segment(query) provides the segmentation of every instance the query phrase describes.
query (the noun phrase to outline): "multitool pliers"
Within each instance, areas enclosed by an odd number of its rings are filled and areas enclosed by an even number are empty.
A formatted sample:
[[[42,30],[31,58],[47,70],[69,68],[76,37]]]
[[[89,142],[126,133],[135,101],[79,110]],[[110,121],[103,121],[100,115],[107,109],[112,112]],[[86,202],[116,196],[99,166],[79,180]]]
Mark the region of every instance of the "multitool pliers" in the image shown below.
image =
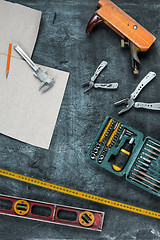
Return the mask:
[[[137,97],[143,88],[152,80],[153,80],[156,75],[157,74],[153,72],[149,72],[141,81],[138,85],[135,90],[130,96],[130,98],[127,98],[119,101],[113,104],[116,106],[123,104],[126,104],[127,106],[125,108],[118,112],[118,114],[121,114],[127,111],[134,106],[136,108],[143,108],[153,110],[160,110],[160,103],[152,103],[136,102],[134,101]]]
[[[91,78],[92,79],[88,82],[86,82],[81,86],[84,87],[88,86],[88,88],[83,92],[85,92],[89,91],[92,87],[96,88],[109,89],[117,89],[118,85],[118,83],[94,83],[98,76],[101,72],[107,65],[107,62],[105,61],[101,61],[103,62],[99,65],[94,74]]]

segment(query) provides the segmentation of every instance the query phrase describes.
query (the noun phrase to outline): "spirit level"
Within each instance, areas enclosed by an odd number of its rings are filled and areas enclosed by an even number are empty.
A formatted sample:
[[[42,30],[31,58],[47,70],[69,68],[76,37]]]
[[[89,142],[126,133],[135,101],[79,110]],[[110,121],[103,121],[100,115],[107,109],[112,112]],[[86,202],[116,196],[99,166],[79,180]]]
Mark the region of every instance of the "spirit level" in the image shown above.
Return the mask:
[[[37,201],[33,200],[10,196],[2,195],[0,195],[0,214],[1,214],[18,217],[28,219],[58,224],[87,229],[101,231],[102,229],[103,222],[104,216],[104,212],[102,212],[91,210],[67,206],[56,204]]]

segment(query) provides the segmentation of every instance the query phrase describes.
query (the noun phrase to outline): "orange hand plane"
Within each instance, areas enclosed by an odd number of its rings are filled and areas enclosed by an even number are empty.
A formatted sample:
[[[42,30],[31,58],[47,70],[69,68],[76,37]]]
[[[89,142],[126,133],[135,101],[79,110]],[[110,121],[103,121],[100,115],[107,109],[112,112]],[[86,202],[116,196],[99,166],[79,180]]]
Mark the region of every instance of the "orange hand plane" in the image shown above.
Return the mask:
[[[111,1],[109,0],[99,0],[98,5],[99,8],[91,18],[88,24],[86,31],[87,34],[90,35],[94,27],[100,23],[104,23],[114,30],[117,33],[122,37],[121,44],[122,48],[126,45],[130,46],[131,52],[132,64],[133,72],[134,74],[138,74],[138,64],[140,64],[140,61],[138,57],[138,53],[141,51],[142,52],[146,52],[150,47],[156,39],[153,35],[144,28],[127,14],[123,11]]]

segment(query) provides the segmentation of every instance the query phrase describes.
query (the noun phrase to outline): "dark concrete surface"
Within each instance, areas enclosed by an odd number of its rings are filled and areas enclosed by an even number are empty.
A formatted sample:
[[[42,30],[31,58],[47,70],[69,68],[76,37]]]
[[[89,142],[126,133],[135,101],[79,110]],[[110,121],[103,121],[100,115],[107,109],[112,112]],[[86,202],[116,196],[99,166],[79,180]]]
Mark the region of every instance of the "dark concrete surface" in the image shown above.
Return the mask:
[[[118,109],[114,107],[113,102],[128,96],[135,88],[140,80],[151,70],[157,72],[157,77],[139,94],[138,101],[151,102],[160,102],[160,81],[160,68],[159,64],[160,58],[160,0],[154,0],[113,0],[116,4],[124,10],[158,38],[156,42],[147,53],[141,56],[141,67],[139,77],[134,77],[131,71],[129,50],[120,48],[120,37],[110,29],[103,25],[96,28],[90,38],[84,32],[89,19],[96,9],[97,0],[88,0],[84,1],[72,0],[13,0],[13,1],[42,11],[42,18],[37,43],[33,55],[33,59],[36,63],[71,72],[49,150],[44,150],[15,140],[0,134],[0,168],[16,172],[64,186],[140,207],[160,212],[159,198],[127,182],[124,177],[120,178],[86,160],[85,156],[88,148],[107,114],[113,116],[135,128],[143,132],[145,136],[152,136],[160,141],[159,128],[160,112],[149,111],[132,108],[129,112],[119,117],[117,113]],[[85,200],[44,189],[25,183],[6,178],[0,176],[0,193],[10,195],[68,205],[105,211],[105,219],[102,233],[45,223],[0,215],[0,239],[28,240],[79,239],[118,240],[160,240],[160,221],[158,220]],[[98,82],[118,82],[120,88],[116,91],[104,91],[93,89],[84,95],[82,84],[90,79],[95,70],[102,60],[108,61],[108,66],[99,77]]]

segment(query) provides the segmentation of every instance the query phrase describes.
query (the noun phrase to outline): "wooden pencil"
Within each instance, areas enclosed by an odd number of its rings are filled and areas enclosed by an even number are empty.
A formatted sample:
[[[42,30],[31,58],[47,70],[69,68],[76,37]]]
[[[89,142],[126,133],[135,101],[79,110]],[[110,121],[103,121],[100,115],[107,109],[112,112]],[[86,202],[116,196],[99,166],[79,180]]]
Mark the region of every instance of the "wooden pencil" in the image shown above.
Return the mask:
[[[10,64],[11,52],[12,48],[12,44],[11,43],[9,44],[8,53],[7,63],[6,70],[6,79],[8,77]]]

